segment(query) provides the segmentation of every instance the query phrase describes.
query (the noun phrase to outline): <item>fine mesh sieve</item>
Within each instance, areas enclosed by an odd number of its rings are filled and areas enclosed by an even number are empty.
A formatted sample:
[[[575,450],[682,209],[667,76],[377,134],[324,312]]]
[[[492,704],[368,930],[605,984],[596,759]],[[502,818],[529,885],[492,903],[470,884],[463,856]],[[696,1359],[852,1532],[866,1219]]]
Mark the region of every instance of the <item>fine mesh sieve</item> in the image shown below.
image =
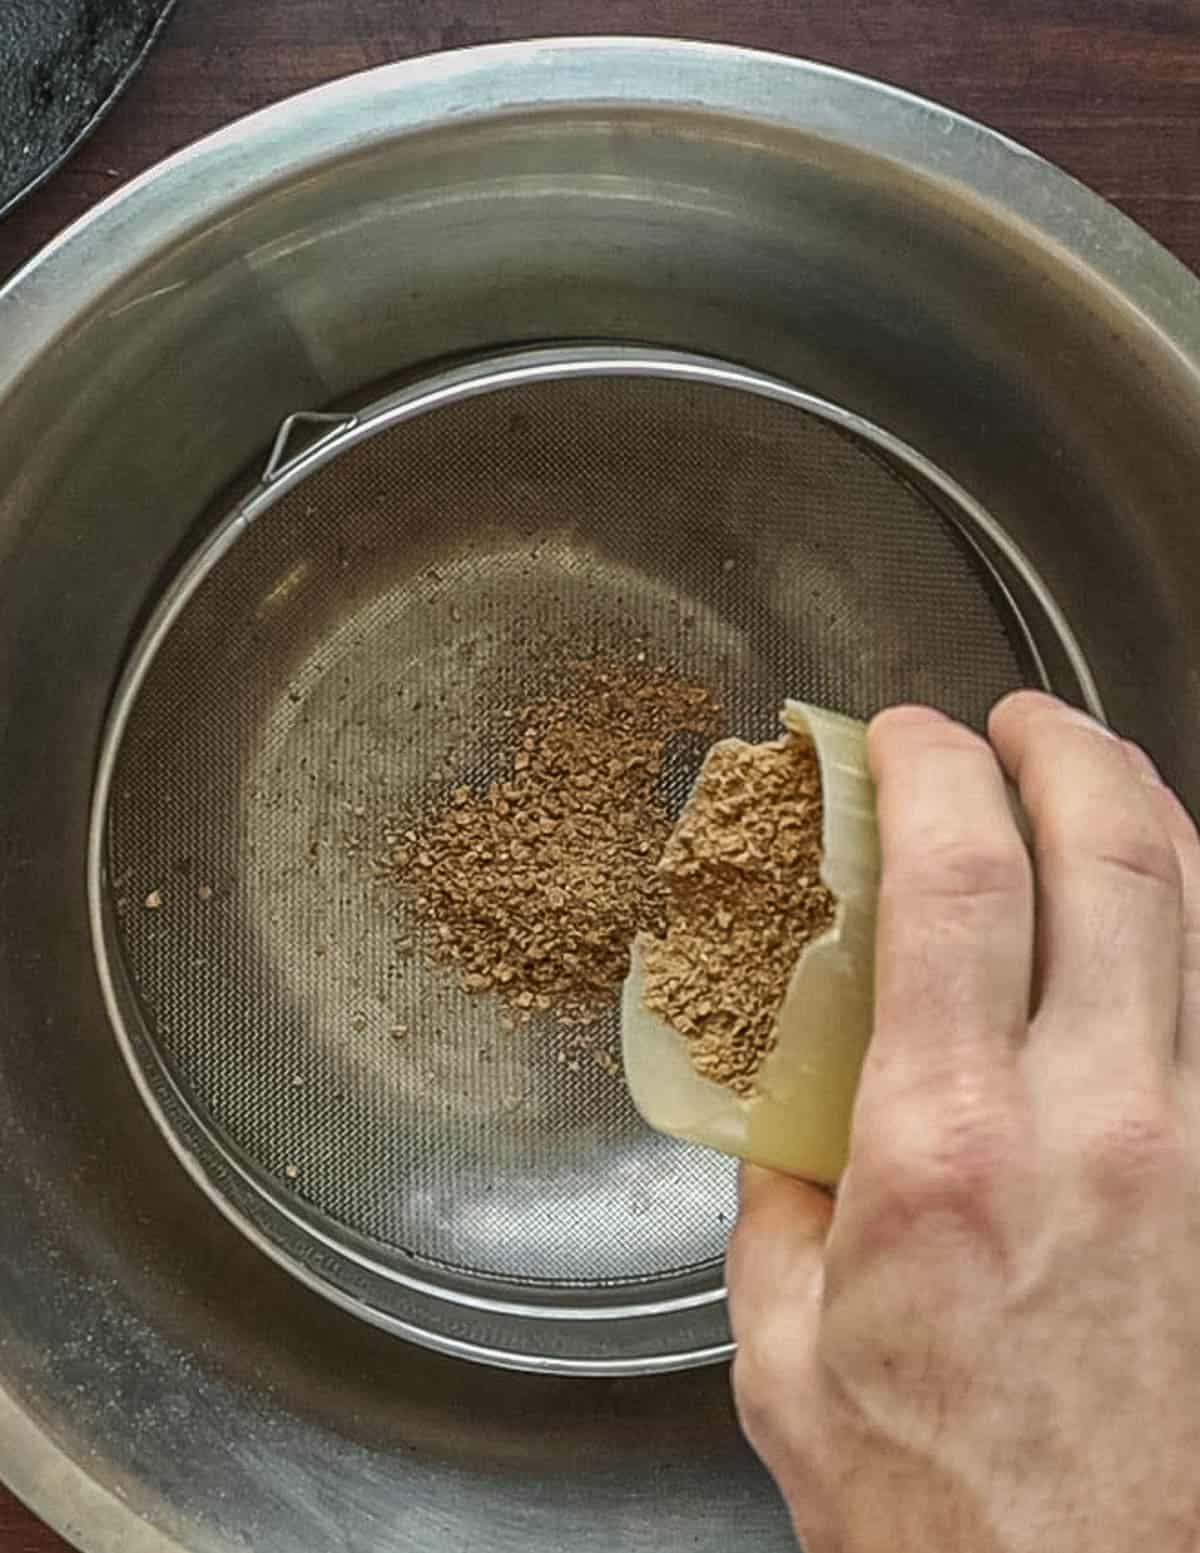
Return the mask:
[[[735,1201],[730,1164],[647,1131],[620,1082],[595,1063],[561,1061],[562,1032],[549,1015],[508,1031],[491,996],[469,994],[407,946],[402,905],[372,870],[389,814],[422,811],[455,781],[482,784],[498,774],[506,715],[558,685],[563,654],[640,652],[712,688],[730,732],[768,738],[785,694],[864,716],[895,699],[926,699],[977,725],[997,695],[1020,683],[1044,683],[1094,705],[1094,688],[1068,630],[1033,573],[965,494],[910,451],[846,413],[736,367],[628,347],[519,353],[456,367],[353,414],[299,418],[283,430],[260,484],[213,532],[169,588],[134,652],[112,711],[96,792],[90,883],[99,963],[116,1029],[143,1094],[185,1163],[248,1234],[302,1278],[369,1318],[433,1346],[505,1364],[584,1372],[666,1368],[715,1358],[728,1347],[719,1264]],[[663,792],[672,809],[682,804],[701,751],[685,749],[670,765]],[[317,441],[291,456],[306,421]]]

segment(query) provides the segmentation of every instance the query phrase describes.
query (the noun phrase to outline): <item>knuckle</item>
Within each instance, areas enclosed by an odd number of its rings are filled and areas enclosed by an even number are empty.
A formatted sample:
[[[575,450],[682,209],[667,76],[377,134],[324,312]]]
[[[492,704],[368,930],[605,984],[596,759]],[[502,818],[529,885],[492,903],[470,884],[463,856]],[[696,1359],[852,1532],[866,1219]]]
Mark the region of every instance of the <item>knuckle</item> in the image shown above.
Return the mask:
[[[942,1131],[922,1148],[911,1153],[901,1174],[899,1184],[909,1201],[925,1211],[936,1209],[973,1213],[983,1206],[986,1194],[1003,1174],[998,1167],[999,1149],[984,1135],[970,1135],[959,1128]]]
[[[1121,875],[1173,893],[1180,891],[1180,871],[1176,849],[1165,832],[1154,828],[1110,824],[1106,832],[1099,835],[1097,853],[1101,864]]]
[[[752,1332],[744,1336],[739,1343],[734,1356],[731,1373],[732,1390],[736,1408],[745,1425],[746,1421],[755,1419],[764,1407],[768,1389],[761,1351]]]
[[[1091,864],[1124,885],[1134,884],[1176,894],[1181,891],[1181,871],[1177,848],[1161,815],[1141,810],[1136,806],[1080,800],[1056,816],[1039,836],[1040,850],[1048,867],[1064,871]]]
[[[899,900],[932,899],[961,904],[976,899],[1016,899],[1027,887],[1030,876],[1029,859],[1019,839],[1001,834],[994,837],[968,836],[920,839],[894,856],[887,883],[890,891]]]
[[[814,1399],[819,1386],[815,1373],[805,1373],[794,1376],[794,1384],[786,1389],[763,1372],[769,1358],[761,1350],[740,1345],[732,1363],[731,1386],[734,1408],[741,1431],[772,1474],[789,1501],[796,1494],[812,1505],[812,1492],[820,1478]]]
[[[741,1336],[734,1356],[731,1372],[731,1388],[735,1409],[743,1431],[752,1442],[759,1445],[765,1443],[772,1431],[781,1400],[779,1396],[780,1356],[757,1330]]]
[[[1183,1145],[1178,1126],[1168,1106],[1148,1097],[1139,1103],[1127,1103],[1119,1114],[1108,1116],[1090,1126],[1079,1149],[1081,1171],[1091,1192],[1102,1199],[1120,1202],[1140,1198],[1161,1183],[1177,1176],[1183,1168]]]
[[[1014,1126],[1003,1110],[992,1103],[952,1096],[940,1096],[936,1104],[921,1108],[865,1141],[855,1165],[867,1176],[874,1193],[881,1195],[890,1211],[899,1211],[904,1218],[939,1210],[968,1218],[985,1214],[993,1187],[1016,1171],[1018,1159]]]

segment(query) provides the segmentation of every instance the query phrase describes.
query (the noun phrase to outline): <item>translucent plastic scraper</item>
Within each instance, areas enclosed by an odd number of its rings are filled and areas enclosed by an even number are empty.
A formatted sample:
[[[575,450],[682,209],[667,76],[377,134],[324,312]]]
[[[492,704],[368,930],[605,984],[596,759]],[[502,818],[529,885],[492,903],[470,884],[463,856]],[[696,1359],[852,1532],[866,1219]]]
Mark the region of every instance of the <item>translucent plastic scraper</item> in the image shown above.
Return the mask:
[[[636,942],[623,996],[622,1027],[625,1072],[637,1108],[653,1127],[735,1156],[822,1183],[835,1183],[845,1166],[852,1103],[871,1028],[875,926],[879,877],[879,853],[873,789],[865,761],[865,724],[796,701],[787,701],[780,716],[786,730],[814,745],[821,776],[823,803],[821,876],[837,900],[833,924],[801,951],[777,1014],[774,1045],[757,1072],[754,1093],[744,1098],[695,1070],[684,1038],[644,1005],[642,978],[643,939]]]

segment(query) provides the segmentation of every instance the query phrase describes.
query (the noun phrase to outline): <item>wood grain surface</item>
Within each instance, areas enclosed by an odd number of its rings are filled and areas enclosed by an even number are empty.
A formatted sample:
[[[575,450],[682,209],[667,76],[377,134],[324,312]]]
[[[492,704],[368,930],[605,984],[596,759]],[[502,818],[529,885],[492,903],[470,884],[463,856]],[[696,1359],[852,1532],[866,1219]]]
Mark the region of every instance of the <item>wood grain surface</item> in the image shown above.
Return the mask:
[[[933,97],[1010,135],[1069,170],[1123,209],[1195,270],[1200,263],[1200,0],[183,0],[144,71],[97,132],[55,177],[0,222],[0,279],[8,275],[89,206],[167,154],[243,114],[333,77],[427,51],[505,39],[573,33],[662,34],[736,43],[798,54],[868,74]],[[0,1488],[0,1553],[50,1553],[67,1547]]]

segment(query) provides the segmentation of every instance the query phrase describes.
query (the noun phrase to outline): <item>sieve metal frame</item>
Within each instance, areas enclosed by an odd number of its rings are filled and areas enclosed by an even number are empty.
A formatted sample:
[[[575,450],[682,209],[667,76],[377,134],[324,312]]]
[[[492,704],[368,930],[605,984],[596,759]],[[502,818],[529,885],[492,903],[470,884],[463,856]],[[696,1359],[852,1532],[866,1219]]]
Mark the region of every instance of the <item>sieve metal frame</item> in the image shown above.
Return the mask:
[[[860,441],[930,500],[978,554],[1025,636],[1024,645],[1044,684],[1053,678],[1098,717],[1104,712],[1088,663],[1068,623],[1031,563],[984,508],[949,475],[899,438],[855,413],[778,379],[724,361],[668,350],[618,344],[564,346],[507,352],[459,364],[401,388],[365,408],[348,412],[298,411],[281,424],[257,483],[204,540],[171,581],[130,653],[110,706],[97,766],[88,839],[87,888],[94,957],[105,1004],[121,1053],[145,1105],[186,1172],[245,1237],[309,1288],[374,1324],[435,1350],[497,1366],[570,1375],[636,1375],[719,1362],[732,1352],[718,1265],[658,1280],[665,1297],[638,1299],[636,1286],[622,1290],[620,1304],[577,1288],[542,1297],[482,1296],[477,1288],[456,1290],[452,1275],[436,1285],[374,1254],[372,1247],[287,1194],[195,1107],[148,1031],[119,946],[106,866],[106,840],[112,783],[125,730],[142,685],[167,635],[198,588],[238,539],[288,491],[352,447],[408,419],[459,400],[534,381],[589,376],[633,376],[692,381],[757,394],[825,421]],[[298,427],[316,427],[315,439],[289,455]]]

